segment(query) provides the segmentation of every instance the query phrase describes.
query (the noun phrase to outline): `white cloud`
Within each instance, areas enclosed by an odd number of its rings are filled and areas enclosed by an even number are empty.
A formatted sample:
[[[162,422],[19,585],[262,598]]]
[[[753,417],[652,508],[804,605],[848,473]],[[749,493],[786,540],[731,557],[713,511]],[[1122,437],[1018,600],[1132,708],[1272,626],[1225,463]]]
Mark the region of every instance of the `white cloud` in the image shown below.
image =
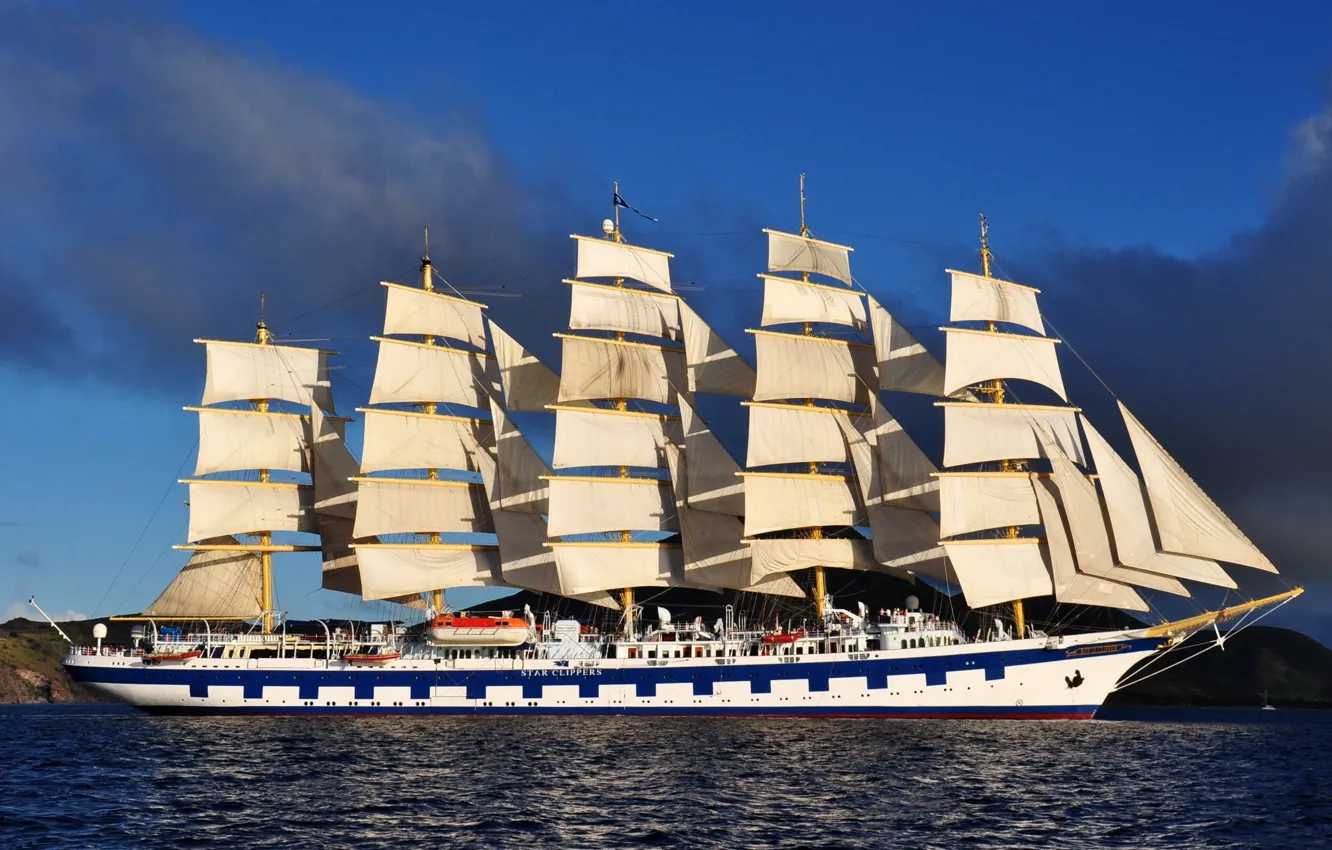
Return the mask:
[[[41,616],[27,601],[15,601],[8,606],[0,616],[0,622],[6,622],[12,619],[21,617],[36,621],[41,621]],[[59,621],[85,620],[88,616],[72,609],[67,609],[63,611],[52,611],[48,612],[54,620]]]

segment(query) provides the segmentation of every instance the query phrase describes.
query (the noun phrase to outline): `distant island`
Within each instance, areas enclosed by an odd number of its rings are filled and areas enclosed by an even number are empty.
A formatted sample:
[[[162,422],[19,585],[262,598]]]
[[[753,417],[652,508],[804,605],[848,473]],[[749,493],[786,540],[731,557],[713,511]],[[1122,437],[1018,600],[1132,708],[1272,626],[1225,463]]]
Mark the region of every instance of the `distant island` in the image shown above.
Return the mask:
[[[1140,706],[1259,706],[1266,690],[1269,701],[1277,707],[1332,708],[1332,650],[1304,634],[1287,629],[1258,626],[1243,629],[1226,642],[1224,650],[1213,648],[1199,657],[1110,695],[1105,707]],[[49,624],[18,617],[0,625],[0,703],[35,703],[97,701],[97,697],[71,680],[61,665],[67,645]],[[106,622],[110,629],[108,644],[129,644],[129,623],[85,620],[63,622],[59,625],[77,644],[93,644],[92,627],[97,622]],[[1179,659],[1202,648],[1214,638],[1210,631],[1194,636],[1190,646],[1177,650]]]

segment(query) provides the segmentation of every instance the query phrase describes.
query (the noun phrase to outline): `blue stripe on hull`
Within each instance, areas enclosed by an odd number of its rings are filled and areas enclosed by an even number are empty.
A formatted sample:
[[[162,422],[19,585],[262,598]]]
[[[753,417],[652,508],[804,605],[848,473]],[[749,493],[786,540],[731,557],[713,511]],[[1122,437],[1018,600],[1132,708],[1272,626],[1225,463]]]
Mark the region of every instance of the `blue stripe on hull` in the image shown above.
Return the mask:
[[[773,708],[745,707],[706,708],[702,707],[588,707],[515,708],[501,707],[431,707],[285,706],[279,707],[249,706],[217,708],[205,707],[146,707],[141,709],[155,715],[254,715],[287,716],[306,715],[397,716],[412,715],[527,716],[564,715],[757,717],[765,718],[980,719],[1091,719],[1100,707],[1096,705],[1021,707],[1005,706],[955,707],[831,707],[792,711]]]

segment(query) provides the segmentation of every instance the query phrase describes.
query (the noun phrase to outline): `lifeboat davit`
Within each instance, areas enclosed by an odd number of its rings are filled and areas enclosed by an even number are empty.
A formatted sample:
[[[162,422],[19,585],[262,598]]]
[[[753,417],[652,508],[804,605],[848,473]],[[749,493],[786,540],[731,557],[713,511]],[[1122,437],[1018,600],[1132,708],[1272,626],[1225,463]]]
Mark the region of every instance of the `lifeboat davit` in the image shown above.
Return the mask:
[[[348,654],[343,657],[345,662],[352,663],[380,663],[395,660],[401,657],[401,653],[397,651],[381,651],[383,652],[370,653]]]
[[[201,656],[203,654],[201,650],[186,651],[173,653],[153,653],[143,657],[144,663],[160,663],[164,662],[173,663],[182,663]]]
[[[524,619],[513,617],[462,616],[453,614],[446,614],[437,617],[429,623],[426,629],[426,637],[431,644],[443,646],[496,646],[507,647],[523,645],[529,638],[529,628]]]

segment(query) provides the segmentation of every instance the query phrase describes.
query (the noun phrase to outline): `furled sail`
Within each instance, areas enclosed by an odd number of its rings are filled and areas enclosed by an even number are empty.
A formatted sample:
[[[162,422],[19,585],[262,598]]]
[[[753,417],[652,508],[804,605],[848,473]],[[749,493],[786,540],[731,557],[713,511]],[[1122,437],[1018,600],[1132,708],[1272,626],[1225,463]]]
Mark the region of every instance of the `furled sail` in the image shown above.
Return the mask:
[[[633,398],[668,404],[676,404],[676,394],[688,385],[683,351],[650,344],[611,339],[557,334],[563,340],[563,367],[559,388],[559,402],[613,398]]]
[[[853,282],[849,266],[849,253],[854,250],[850,247],[795,234],[786,233],[764,228],[769,237],[768,271],[792,271],[818,274],[837,279],[849,285]]]
[[[952,281],[950,321],[982,321],[1011,323],[1021,325],[1044,335],[1045,331],[1036,297],[1040,290],[1003,280],[965,272],[949,270]]]
[[[947,334],[947,345],[944,393],[951,394],[982,381],[996,379],[1020,379],[1044,385],[1066,400],[1065,390],[1055,351],[1058,340],[1046,337],[945,327],[940,329]]]
[[[435,402],[484,408],[490,394],[500,381],[495,359],[481,353],[381,337],[371,337],[380,345],[377,365],[369,399],[371,404]]]
[[[945,370],[943,365],[872,296],[868,296],[869,311],[878,367],[880,390],[911,392],[944,397]]]
[[[1275,567],[1204,492],[1121,402],[1119,406],[1145,481],[1162,547],[1167,552],[1213,559],[1275,572]]]
[[[190,514],[187,539],[195,543],[213,537],[265,531],[313,532],[317,531],[313,509],[313,492],[310,486],[291,483],[195,479],[181,481],[189,486]]]
[[[668,442],[680,443],[683,439],[679,418],[658,414],[587,406],[573,407],[555,405],[556,429],[552,466],[557,469],[604,466],[666,467],[665,449]]]
[[[1093,457],[1112,533],[1115,553],[1118,561],[1128,567],[1234,589],[1236,584],[1216,562],[1209,559],[1161,552],[1155,541],[1149,515],[1145,487],[1137,475],[1083,416],[1081,420]]]
[[[1077,427],[1077,408],[1036,405],[953,402],[941,402],[945,415],[944,465],[948,467],[996,460],[1038,458],[1043,456],[1039,433],[1049,434],[1063,451],[1080,464],[1087,465]]]
[[[687,457],[675,445],[667,445],[666,451],[680,526],[685,580],[694,585],[739,589],[781,596],[804,597],[804,593],[788,575],[773,575],[755,585],[751,583],[752,558],[750,548],[743,543],[743,523],[737,517],[695,509],[689,506],[687,484],[689,477]]]
[[[943,543],[952,570],[968,604],[972,609],[1032,597],[1050,595],[1053,591],[1052,579],[1041,549],[1041,542],[1034,538],[1014,538],[949,541]]]
[[[844,476],[806,473],[744,472],[745,496],[745,535],[751,537],[769,532],[825,526],[851,526],[863,523],[863,511],[848,479]]]
[[[506,411],[492,400],[491,407],[497,446],[497,473],[491,499],[499,503],[504,510],[543,515],[548,512],[549,487],[546,480],[552,474],[550,469],[508,417]]]
[[[258,399],[277,399],[303,405],[316,404],[327,411],[333,408],[328,373],[328,351],[290,346],[210,340],[195,340],[205,345],[207,356],[207,371],[202,404],[209,405],[222,402]]]
[[[549,534],[559,536],[623,530],[678,531],[679,526],[670,491],[670,482],[657,479],[624,477],[566,476],[550,476]]]
[[[1127,568],[1117,563],[1112,550],[1100,501],[1091,480],[1082,474],[1048,436],[1042,433],[1043,447],[1052,466],[1054,486],[1058,494],[1072,539],[1078,568],[1082,573],[1185,596],[1190,595],[1186,588],[1176,580],[1167,576]]]
[[[1105,579],[1077,572],[1065,522],[1060,510],[1053,481],[1031,474],[1031,481],[1039,506],[1046,539],[1046,551],[1050,560],[1054,595],[1058,602],[1068,604],[1092,605],[1139,611],[1149,611],[1148,606],[1131,587]]]
[[[388,292],[384,323],[384,333],[449,337],[466,342],[481,350],[486,347],[485,326],[482,311],[485,305],[443,293],[386,282],[381,282]]]
[[[740,475],[740,467],[686,401],[681,400],[680,406],[684,435],[685,454],[689,459],[686,469],[688,504],[698,510],[738,517],[745,514],[744,483]]]
[[[619,286],[596,284],[573,280],[564,280],[571,288],[570,328],[574,330],[599,330],[631,333],[680,340],[682,332],[678,297]]]
[[[505,408],[510,411],[540,411],[557,402],[560,383],[559,377],[492,320],[489,324],[493,344],[504,393]]]
[[[756,378],[754,369],[730,346],[684,301],[679,301],[679,308],[682,318],[688,375],[688,385],[690,392],[714,393],[748,398],[753,395]]]
[[[866,330],[868,323],[863,296],[855,291],[801,280],[760,274],[760,278],[764,280],[764,295],[761,325],[765,327],[777,324],[812,322],[824,322],[848,326],[860,331]]]
[[[578,248],[576,276],[581,279],[594,278],[625,278],[638,281],[666,292],[671,292],[669,265],[672,254],[612,240],[575,235],[570,236],[576,240]]]
[[[471,470],[473,448],[478,442],[488,444],[494,441],[492,423],[471,417],[446,415],[388,409],[357,408],[364,416],[364,431],[362,457],[360,467],[361,473],[429,468]]]
[[[186,407],[199,416],[199,441],[195,475],[257,469],[284,470],[296,472],[309,472],[306,450],[310,439],[309,419],[296,414],[215,408]]]
[[[143,616],[161,618],[250,619],[261,615],[261,559],[253,553],[233,550],[211,551],[196,551],[178,574],[156,599],[143,612]],[[205,545],[239,546],[239,541],[230,535],[198,541]]]
[[[753,400],[762,401],[814,398],[867,405],[871,394],[878,384],[873,346],[852,342],[821,337],[756,330],[749,330],[755,337],[758,366],[757,380]]]

